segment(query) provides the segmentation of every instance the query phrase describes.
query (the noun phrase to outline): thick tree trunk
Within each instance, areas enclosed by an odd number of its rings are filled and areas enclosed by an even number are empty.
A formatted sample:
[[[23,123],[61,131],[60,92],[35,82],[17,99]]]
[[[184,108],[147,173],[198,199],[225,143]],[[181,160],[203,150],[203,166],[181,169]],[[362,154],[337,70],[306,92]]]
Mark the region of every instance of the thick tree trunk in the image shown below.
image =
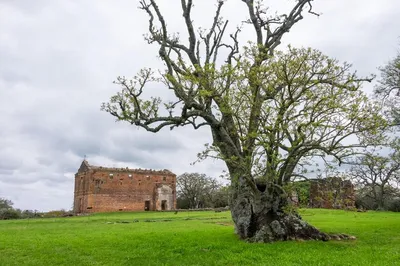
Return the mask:
[[[233,189],[231,204],[231,212],[235,225],[235,229],[240,238],[252,242],[269,242],[289,240],[321,240],[326,241],[332,239],[338,240],[347,239],[355,239],[355,237],[342,234],[333,235],[329,235],[320,231],[306,222],[297,214],[290,214],[284,211],[285,207],[288,206],[288,201],[278,189],[259,187],[261,193],[254,193],[242,177]]]

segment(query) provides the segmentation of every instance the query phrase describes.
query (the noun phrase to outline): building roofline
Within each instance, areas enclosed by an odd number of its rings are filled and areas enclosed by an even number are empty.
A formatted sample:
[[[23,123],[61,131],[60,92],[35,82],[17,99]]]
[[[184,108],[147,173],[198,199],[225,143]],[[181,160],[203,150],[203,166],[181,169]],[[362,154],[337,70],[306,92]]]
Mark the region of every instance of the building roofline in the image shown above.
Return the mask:
[[[82,165],[84,165],[90,170],[112,171],[115,172],[126,172],[140,174],[152,174],[177,175],[167,169],[160,170],[146,169],[140,169],[142,168],[134,169],[130,168],[126,167],[127,168],[107,167],[90,165],[86,159],[82,161]]]

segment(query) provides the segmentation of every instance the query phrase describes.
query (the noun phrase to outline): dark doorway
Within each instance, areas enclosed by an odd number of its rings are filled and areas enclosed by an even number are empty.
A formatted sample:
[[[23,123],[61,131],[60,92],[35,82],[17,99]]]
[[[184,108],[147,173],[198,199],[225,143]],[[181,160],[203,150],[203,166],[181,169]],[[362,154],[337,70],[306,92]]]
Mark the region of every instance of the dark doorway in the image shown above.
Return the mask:
[[[149,211],[150,209],[150,201],[145,201],[145,211]]]
[[[166,200],[162,200],[161,203],[161,208],[162,210],[166,210],[167,206],[167,201]]]
[[[79,208],[79,213],[82,213],[83,211],[83,202],[81,197],[79,200],[79,206],[78,210]]]

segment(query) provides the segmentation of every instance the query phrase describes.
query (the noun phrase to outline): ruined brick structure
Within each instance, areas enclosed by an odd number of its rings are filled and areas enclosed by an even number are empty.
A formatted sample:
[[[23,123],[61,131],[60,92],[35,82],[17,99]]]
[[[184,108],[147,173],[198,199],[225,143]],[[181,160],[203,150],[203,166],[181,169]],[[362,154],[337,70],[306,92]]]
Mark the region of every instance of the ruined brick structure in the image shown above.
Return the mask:
[[[106,212],[121,211],[166,210],[171,210],[176,208],[176,175],[167,170],[158,171],[152,170],[121,168],[110,168],[90,165],[85,159],[75,175],[74,208],[74,213]]]
[[[355,193],[354,186],[351,181],[342,179],[338,177],[329,177],[331,178],[312,180],[310,186],[309,207],[316,208],[340,209],[349,208],[355,208]]]

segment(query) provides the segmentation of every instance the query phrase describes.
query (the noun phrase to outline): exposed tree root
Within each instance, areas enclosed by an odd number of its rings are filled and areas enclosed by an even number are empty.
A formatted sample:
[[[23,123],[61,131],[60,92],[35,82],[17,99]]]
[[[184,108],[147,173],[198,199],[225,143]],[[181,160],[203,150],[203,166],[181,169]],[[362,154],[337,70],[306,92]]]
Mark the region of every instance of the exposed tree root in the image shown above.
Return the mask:
[[[261,226],[254,232],[252,236],[247,237],[246,240],[250,242],[265,242],[265,243],[278,241],[295,240],[320,240],[324,241],[333,240],[353,240],[357,238],[346,234],[328,234],[320,231],[316,228],[303,220],[297,215],[289,214],[291,215],[283,214],[281,217]]]
[[[320,240],[324,241],[333,240],[353,240],[357,238],[346,234],[329,234],[322,232],[302,219],[299,214],[285,212],[284,210],[289,204],[286,196],[272,189],[266,189],[262,191],[256,196],[246,184],[242,178],[238,183],[239,188],[233,195],[231,203],[231,212],[235,227],[236,232],[241,239],[251,242],[268,242],[292,240]]]

